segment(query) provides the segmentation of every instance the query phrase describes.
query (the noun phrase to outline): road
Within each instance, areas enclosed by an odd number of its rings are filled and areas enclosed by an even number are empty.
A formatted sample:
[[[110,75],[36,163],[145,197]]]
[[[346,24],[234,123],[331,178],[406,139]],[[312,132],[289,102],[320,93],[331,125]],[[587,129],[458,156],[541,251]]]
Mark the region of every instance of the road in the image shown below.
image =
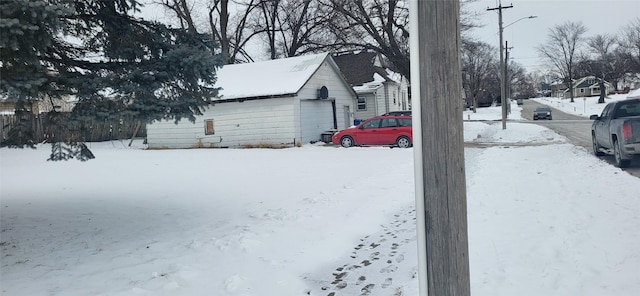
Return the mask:
[[[525,100],[522,106],[521,116],[531,122],[547,127],[564,136],[574,145],[581,146],[593,153],[591,135],[591,127],[592,121],[579,116],[565,113],[552,107],[553,119],[549,121],[545,120],[532,121],[532,115],[535,108],[543,105],[539,103],[531,100]],[[622,169],[632,175],[640,178],[640,162],[636,161],[628,168]],[[600,158],[614,166],[614,160],[613,156],[604,156]]]

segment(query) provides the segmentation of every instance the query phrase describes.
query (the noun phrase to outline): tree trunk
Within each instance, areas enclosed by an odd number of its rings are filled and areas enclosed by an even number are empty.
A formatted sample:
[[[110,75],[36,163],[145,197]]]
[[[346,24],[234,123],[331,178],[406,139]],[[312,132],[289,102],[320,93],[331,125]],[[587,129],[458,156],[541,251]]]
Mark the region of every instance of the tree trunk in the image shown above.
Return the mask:
[[[473,113],[477,113],[478,105],[478,100],[477,96],[473,98],[473,106],[474,108]]]
[[[574,101],[574,95],[573,82],[571,78],[569,78],[568,87],[570,95],[570,102],[573,103]]]
[[[598,103],[601,104],[605,103],[606,92],[606,88],[604,82],[605,81],[601,78],[598,83],[600,90],[600,96],[598,100]]]
[[[138,121],[136,127],[133,132],[132,137],[128,145],[130,148],[131,146],[133,141],[137,135],[137,131],[138,133],[140,126],[141,128],[141,121]]]

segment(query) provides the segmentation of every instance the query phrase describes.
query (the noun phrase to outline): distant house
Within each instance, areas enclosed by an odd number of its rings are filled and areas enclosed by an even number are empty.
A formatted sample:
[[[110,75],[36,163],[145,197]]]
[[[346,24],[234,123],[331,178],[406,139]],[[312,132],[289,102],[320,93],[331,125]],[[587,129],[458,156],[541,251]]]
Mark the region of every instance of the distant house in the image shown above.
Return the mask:
[[[552,95],[551,94],[551,84],[545,82],[541,82],[540,85],[540,87],[538,91],[538,96],[544,97]]]
[[[221,87],[220,95],[202,116],[197,116],[195,124],[185,119],[176,124],[172,121],[155,122],[147,126],[147,146],[152,149],[173,148],[222,147],[287,147],[320,141],[324,132],[345,128],[351,125],[353,104],[356,95],[344,78],[335,62],[328,53],[243,64],[225,65],[218,72],[216,86]]]
[[[555,81],[557,82],[553,82],[549,85],[551,96],[552,97],[564,97],[565,93],[567,93],[567,86],[561,81]]]
[[[386,67],[378,54],[373,52],[362,52],[358,53],[351,53],[334,56],[336,62],[344,74],[346,79],[353,88],[357,96],[354,102],[354,117],[356,122],[392,111],[409,110],[411,105],[409,94],[409,83],[408,79]]]
[[[75,98],[70,97],[68,96],[64,98],[52,98],[48,96],[43,96],[41,99],[25,107],[28,110],[34,114],[44,113],[53,111],[54,109],[59,112],[70,112],[75,105]],[[0,100],[0,114],[9,115],[14,113],[15,107],[15,102],[11,101],[8,97],[2,97]]]
[[[600,87],[598,82],[598,78],[594,76],[588,76],[582,78],[573,80],[573,86],[572,90],[569,90],[567,86],[563,82],[559,81],[550,84],[550,88],[552,97],[570,98],[570,91],[573,91],[573,97],[581,97],[600,96]],[[610,83],[605,81],[605,94],[609,94],[612,89],[613,91],[613,85]]]
[[[575,80],[573,86],[573,93],[574,97],[582,97],[599,96],[601,92],[599,83],[599,79],[594,76],[588,76]],[[613,88],[612,84],[605,81],[604,86],[605,84],[605,95],[609,93]],[[568,92],[565,96],[566,99],[570,96]]]

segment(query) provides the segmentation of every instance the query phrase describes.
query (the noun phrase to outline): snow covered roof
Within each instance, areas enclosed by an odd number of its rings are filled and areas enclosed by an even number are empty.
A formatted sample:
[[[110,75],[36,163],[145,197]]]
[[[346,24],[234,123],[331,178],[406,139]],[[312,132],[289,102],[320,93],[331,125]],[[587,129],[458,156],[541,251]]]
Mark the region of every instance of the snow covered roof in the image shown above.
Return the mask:
[[[599,87],[598,78],[594,76],[588,76],[575,80],[574,84],[574,88],[590,88]],[[604,82],[607,86],[611,86],[611,83],[604,81]]]
[[[401,83],[402,79],[402,75],[382,66],[378,58],[378,54],[374,52],[368,52],[364,52],[340,54],[333,57],[334,61],[339,67],[346,79],[352,86],[352,87],[357,94],[373,92],[383,86],[385,82],[390,82]]]
[[[218,100],[226,100],[231,99],[276,96],[296,94],[319,68],[329,55],[328,53],[317,54],[251,63],[226,65],[219,69],[217,73],[218,78],[215,86],[222,88],[220,92],[221,96]]]
[[[373,92],[383,86],[383,84],[386,80],[386,79],[377,73],[374,73],[373,77],[373,81],[368,82],[358,86],[353,86],[353,89],[357,94]]]

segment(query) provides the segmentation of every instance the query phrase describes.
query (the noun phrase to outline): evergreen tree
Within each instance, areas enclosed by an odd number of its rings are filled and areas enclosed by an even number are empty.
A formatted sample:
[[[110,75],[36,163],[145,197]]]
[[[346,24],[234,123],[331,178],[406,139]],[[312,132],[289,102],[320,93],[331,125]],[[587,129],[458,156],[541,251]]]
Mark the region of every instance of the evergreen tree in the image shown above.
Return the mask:
[[[70,150],[61,149],[60,145],[52,145],[51,161],[74,158],[83,160],[94,158],[83,143],[80,132],[88,120],[123,118],[149,123],[155,120],[194,120],[218,93],[214,87],[216,70],[222,63],[212,40],[208,36],[169,27],[159,23],[136,18],[131,15],[141,6],[136,0],[0,0],[0,28],[2,32],[0,39],[1,72],[0,95],[21,105],[27,105],[46,96],[54,98],[75,97],[78,101],[70,115],[59,124],[70,130],[65,139],[55,138],[51,142],[65,142]],[[20,132],[11,139],[12,147],[27,145],[33,140],[28,133]],[[30,110],[22,108],[21,113]]]

